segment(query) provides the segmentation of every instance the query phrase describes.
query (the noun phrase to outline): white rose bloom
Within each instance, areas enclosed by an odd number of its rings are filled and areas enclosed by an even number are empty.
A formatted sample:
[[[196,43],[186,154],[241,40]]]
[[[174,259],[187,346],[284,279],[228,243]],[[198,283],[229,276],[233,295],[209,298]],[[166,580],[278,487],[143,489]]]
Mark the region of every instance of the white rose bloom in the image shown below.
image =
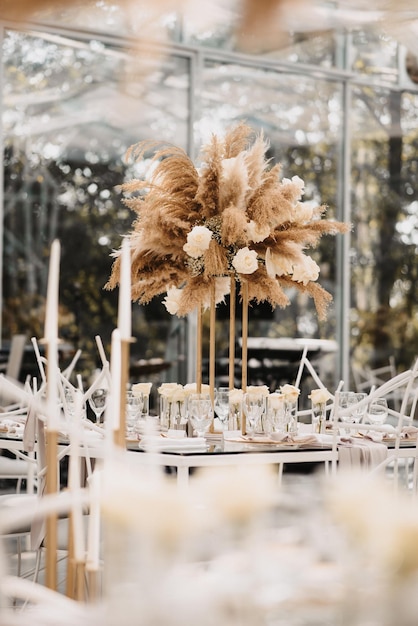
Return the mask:
[[[182,294],[182,290],[174,287],[167,289],[167,294],[163,301],[163,303],[169,313],[173,315],[177,314],[179,308],[179,304]]]
[[[248,394],[255,396],[262,395],[260,396],[267,397],[269,394],[269,388],[265,385],[258,385],[256,386],[247,386],[246,390]]]
[[[251,220],[246,226],[246,230],[247,234],[251,241],[255,243],[261,242],[269,236],[270,232],[270,225],[265,225],[263,226]]]
[[[285,397],[282,393],[278,393],[276,392],[269,395],[267,400],[268,404],[268,408],[272,410],[277,410],[282,408],[284,403]]]
[[[283,178],[282,181],[282,185],[289,185],[291,184],[295,186],[299,189],[300,195],[303,195],[305,190],[304,191],[305,184],[303,180],[298,176],[296,175],[292,177],[292,179],[287,178]]]
[[[239,250],[234,257],[232,261],[232,264],[238,273],[245,274],[252,274],[258,269],[257,252],[248,248],[249,247],[244,247]]]
[[[331,394],[329,392],[326,388],[320,388],[318,389],[313,389],[308,397],[311,399],[312,404],[320,404],[325,403],[331,398]]]
[[[289,384],[284,385],[280,387],[280,392],[284,395],[285,399],[285,400],[296,401],[300,393],[299,389],[293,385]]]
[[[296,282],[300,282],[306,285],[310,281],[315,281],[319,277],[320,269],[316,262],[309,256],[303,255],[299,263],[294,265],[293,271],[292,280]]]
[[[311,220],[313,216],[314,204],[310,202],[306,202],[302,203],[298,203],[295,212],[295,221],[298,223],[306,223]]]
[[[243,392],[242,389],[231,389],[229,392],[229,405],[234,406],[239,405],[242,401],[243,396]]]
[[[186,393],[182,385],[177,385],[179,386],[175,388],[171,397],[172,402],[183,402],[186,398]]]
[[[141,393],[145,395],[149,395],[151,390],[152,384],[152,382],[146,382],[142,383],[138,383],[132,384],[131,388],[134,395],[137,393]]]
[[[197,393],[197,386],[196,382],[192,382],[194,383],[188,383],[184,385],[184,389],[186,396],[188,396],[192,394]],[[210,393],[210,385],[206,384],[201,384],[201,392],[202,394],[206,394]]]
[[[265,261],[267,274],[271,277],[287,275],[291,274],[293,270],[293,260],[279,255],[275,253],[271,252],[270,248],[267,248],[265,257]]]
[[[162,383],[160,387],[157,390],[160,395],[169,399],[173,399],[172,398],[177,389],[183,387],[177,383]]]
[[[183,245],[183,249],[186,253],[186,254],[192,258],[196,259],[202,256],[203,252],[199,246],[192,245],[192,244],[187,243]]]
[[[208,248],[212,237],[212,231],[204,226],[196,226],[187,234],[187,243],[183,245],[183,250],[190,256],[193,258],[197,258],[203,255]]]

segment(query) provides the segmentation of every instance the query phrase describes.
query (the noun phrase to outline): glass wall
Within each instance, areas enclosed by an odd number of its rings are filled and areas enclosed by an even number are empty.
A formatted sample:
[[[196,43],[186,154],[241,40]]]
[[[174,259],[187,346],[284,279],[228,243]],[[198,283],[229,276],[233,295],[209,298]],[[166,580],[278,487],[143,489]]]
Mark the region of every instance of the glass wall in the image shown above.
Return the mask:
[[[63,245],[60,305],[60,334],[72,350],[82,347],[85,371],[91,371],[97,360],[94,337],[100,333],[108,350],[110,334],[116,322],[117,293],[103,290],[110,272],[112,250],[118,247],[134,218],[115,187],[144,170],[122,158],[128,146],[144,139],[174,142],[198,160],[199,148],[209,135],[241,120],[264,132],[270,143],[269,157],[282,164],[283,176],[299,175],[306,182],[306,198],[328,205],[328,216],[352,221],[353,229],[344,246],[340,238],[325,237],[314,257],[321,266],[320,283],[334,295],[327,322],[319,324],[311,301],[292,293],[290,308],[272,311],[269,306],[254,307],[250,313],[250,335],[258,337],[313,337],[338,341],[339,347],[328,367],[336,381],[353,362],[381,365],[394,354],[400,368],[408,367],[418,348],[416,270],[416,162],[418,97],[416,87],[403,70],[401,48],[390,38],[359,30],[343,36],[325,32],[314,37],[296,36],[285,49],[251,55],[235,53],[231,28],[201,33],[172,16],[163,24],[171,40],[179,42],[170,48],[134,49],[129,42],[105,35],[37,26],[27,33],[5,28],[3,39],[2,115],[4,151],[3,341],[16,332],[42,337],[49,244],[58,236]],[[158,299],[145,308],[134,304],[134,375],[186,381],[188,321],[171,319]],[[218,319],[221,355],[225,342],[225,316],[220,310]]]
[[[129,229],[134,215],[123,203],[117,186],[127,179],[140,175],[137,164],[123,162],[127,147],[140,140],[158,138],[188,148],[190,59],[178,55],[167,58],[151,57],[139,66],[126,50],[106,45],[98,41],[58,36],[42,32],[31,34],[8,30],[4,34],[3,55],[4,210],[3,327],[3,337],[6,341],[14,333],[23,332],[38,339],[42,338],[47,275],[47,264],[51,242],[58,237],[62,243],[59,335],[71,351],[82,348],[85,371],[91,371],[98,358],[94,335],[99,334],[108,350],[112,331],[117,321],[117,293],[104,290],[111,268],[113,250],[119,248],[122,235]],[[132,349],[133,359],[165,358],[167,337],[171,330],[171,318],[159,302],[147,307],[134,306],[134,333],[138,340]]]

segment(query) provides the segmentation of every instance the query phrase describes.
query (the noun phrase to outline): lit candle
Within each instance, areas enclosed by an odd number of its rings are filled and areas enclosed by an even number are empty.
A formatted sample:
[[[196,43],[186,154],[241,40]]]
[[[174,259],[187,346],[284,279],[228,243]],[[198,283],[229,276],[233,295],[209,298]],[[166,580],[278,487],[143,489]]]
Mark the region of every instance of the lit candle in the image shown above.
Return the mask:
[[[130,244],[129,239],[125,238],[122,244],[119,288],[118,313],[118,328],[120,332],[121,340],[131,340],[131,267]]]

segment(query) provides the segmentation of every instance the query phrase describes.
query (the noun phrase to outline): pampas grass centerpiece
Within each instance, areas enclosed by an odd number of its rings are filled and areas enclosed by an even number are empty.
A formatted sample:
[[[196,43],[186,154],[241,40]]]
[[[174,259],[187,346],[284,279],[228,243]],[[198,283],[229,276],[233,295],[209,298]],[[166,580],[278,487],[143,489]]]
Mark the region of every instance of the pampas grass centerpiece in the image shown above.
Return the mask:
[[[132,299],[142,304],[149,303],[155,296],[165,293],[164,304],[171,314],[185,316],[195,310],[212,309],[237,288],[243,303],[243,322],[249,303],[269,302],[271,306],[284,308],[291,303],[284,290],[293,287],[313,298],[319,319],[323,320],[332,297],[318,282],[319,267],[306,251],[317,246],[321,236],[347,232],[350,225],[324,218],[326,207],[303,202],[304,182],[300,177],[280,178],[280,165],[270,166],[266,153],[269,145],[262,133],[257,134],[247,125],[242,123],[226,131],[224,138],[214,135],[202,151],[202,163],[198,169],[182,148],[148,141],[131,146],[126,157],[140,161],[153,151],[146,179],[126,182],[120,188],[126,195],[123,202],[137,214],[131,232],[127,234],[131,246]],[[119,284],[121,252],[117,250],[107,288],[112,289]],[[246,329],[243,323],[243,347],[246,351]],[[235,328],[230,324],[231,340]],[[243,371],[247,368],[243,353]],[[243,373],[243,388],[247,385]]]

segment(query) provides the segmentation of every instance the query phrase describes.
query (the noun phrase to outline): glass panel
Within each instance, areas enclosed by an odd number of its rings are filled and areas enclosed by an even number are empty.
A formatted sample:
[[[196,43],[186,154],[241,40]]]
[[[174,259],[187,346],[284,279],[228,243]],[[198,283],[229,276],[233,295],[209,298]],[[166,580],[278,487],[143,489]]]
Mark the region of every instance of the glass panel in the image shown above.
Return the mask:
[[[395,40],[381,33],[371,29],[366,31],[355,31],[352,36],[352,56],[350,65],[352,70],[362,75],[372,78],[391,83],[397,83],[399,74],[398,65],[398,45]]]
[[[338,189],[341,142],[341,86],[332,82],[232,64],[209,63],[205,65],[203,76],[202,116],[197,125],[197,136],[205,143],[211,132],[219,132],[243,119],[256,130],[263,130],[271,145],[268,156],[274,161],[282,164],[283,176],[299,175],[306,183],[305,199],[329,205],[328,217],[338,216]],[[336,321],[335,312],[338,300],[331,306],[327,322],[318,323],[312,300],[290,291],[291,305],[285,310],[277,309],[273,312],[268,304],[250,310],[249,335],[257,337],[311,337],[336,339]],[[318,250],[311,254],[320,263],[322,270],[319,282],[337,297],[335,286],[336,271],[335,252],[335,238],[331,237],[323,240]],[[292,373],[285,372],[288,381]],[[280,381],[272,381],[273,386]]]
[[[5,151],[5,233],[3,334],[7,337],[20,330],[38,338],[42,337],[49,247],[56,236],[62,243],[60,306],[60,337],[74,349],[82,348],[84,369],[89,372],[97,358],[94,336],[99,333],[108,349],[111,332],[116,323],[117,290],[110,292],[102,290],[110,274],[112,250],[120,246],[122,234],[129,230],[134,216],[124,204],[115,186],[137,174],[137,169],[124,163],[123,155],[130,145],[146,138],[171,141],[186,148],[188,122],[189,60],[179,57],[166,59],[147,57],[147,67],[135,65],[124,50],[108,47],[96,41],[84,42],[43,34],[35,36],[8,31],[4,46],[4,105],[3,124]],[[171,321],[163,306],[135,307],[133,333],[138,340],[132,347],[133,358],[165,357],[166,339]]]
[[[415,120],[418,112],[418,96],[389,91],[373,90],[369,88],[354,90],[353,108],[358,114],[353,118],[352,177],[353,232],[351,242],[352,276],[352,348],[355,362],[360,365],[369,364],[377,366],[387,365],[389,357],[394,355],[398,367],[404,369],[409,367],[417,352],[417,326],[416,261],[417,239],[416,234],[417,182],[416,152],[418,139]]]

